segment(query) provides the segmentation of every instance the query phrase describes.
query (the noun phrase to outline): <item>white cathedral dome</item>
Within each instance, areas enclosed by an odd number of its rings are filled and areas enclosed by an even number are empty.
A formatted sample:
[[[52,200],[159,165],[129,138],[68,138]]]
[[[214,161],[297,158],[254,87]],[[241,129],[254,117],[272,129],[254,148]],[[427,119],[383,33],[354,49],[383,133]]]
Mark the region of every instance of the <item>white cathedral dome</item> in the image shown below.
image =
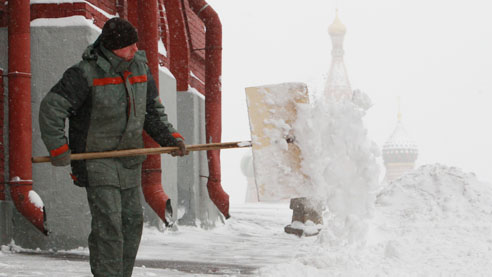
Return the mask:
[[[398,120],[396,128],[388,139],[383,146],[382,150],[383,154],[383,158],[385,163],[402,163],[415,162],[418,156],[418,148],[416,142],[412,139],[410,137],[406,131],[401,121],[402,120]]]
[[[330,35],[342,35],[346,33],[346,29],[345,25],[341,22],[337,14],[335,19],[328,29]]]

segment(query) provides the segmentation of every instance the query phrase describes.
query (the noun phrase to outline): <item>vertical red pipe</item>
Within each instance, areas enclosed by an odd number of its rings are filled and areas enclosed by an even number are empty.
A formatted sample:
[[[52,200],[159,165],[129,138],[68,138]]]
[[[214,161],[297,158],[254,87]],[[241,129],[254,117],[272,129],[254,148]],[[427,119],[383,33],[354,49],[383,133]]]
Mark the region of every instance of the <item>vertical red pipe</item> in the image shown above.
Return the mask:
[[[5,152],[3,136],[4,126],[5,126],[4,121],[4,91],[3,74],[3,70],[0,69],[0,201],[5,200],[6,200],[5,189],[5,165],[4,158]]]
[[[32,128],[31,105],[31,96],[30,39],[30,0],[19,0],[15,1],[9,1],[8,46],[8,76],[9,80],[8,84],[9,118],[9,165],[10,191],[12,199],[18,211],[40,230],[47,235],[47,231],[44,227],[45,216],[44,207],[40,207],[31,201],[30,196],[38,196],[32,189],[32,165],[31,161],[32,151]]]
[[[127,9],[128,19],[132,24],[134,26],[138,29],[138,1],[140,0],[127,0]]]
[[[163,0],[159,0],[158,2],[159,14],[159,23],[161,27],[160,28],[160,38],[162,41],[166,49],[169,47],[168,44],[169,35],[168,32],[168,24],[166,18],[165,9]]]
[[[158,56],[158,41],[159,37],[158,26],[158,11],[157,0],[138,0],[138,19],[139,41],[139,48],[146,51],[149,67],[154,78],[158,89],[159,87],[159,74],[158,67],[159,63]],[[165,213],[167,209],[168,213],[172,213],[171,204],[169,198],[165,193],[162,186],[162,180],[161,159],[160,155],[149,155],[143,164],[142,169],[142,190],[146,201],[164,222],[168,224]],[[145,147],[160,147],[151,137],[144,133],[144,141]]]
[[[126,19],[128,18],[127,8],[126,1],[128,0],[116,0],[116,6],[117,12],[119,16],[120,17]]]
[[[190,6],[194,12],[203,22],[206,28],[205,75],[205,107],[206,133],[207,143],[217,143],[221,141],[221,76],[222,54],[222,26],[219,18],[217,14],[210,5],[203,0],[189,0]],[[229,218],[229,195],[223,189],[221,185],[220,158],[220,150],[213,150],[207,152],[209,163],[209,177],[207,185],[209,195],[211,199],[226,218]]]
[[[170,37],[169,42],[169,47],[168,49],[170,61],[169,68],[176,79],[177,85],[177,91],[187,91],[190,77],[189,63],[190,57],[190,52],[183,13],[183,7],[180,0],[166,0],[164,1]]]
[[[158,24],[158,9],[157,0],[139,0],[138,5],[138,19],[139,41],[139,45],[146,53],[149,67],[154,78],[156,82],[157,87],[159,87],[158,78],[158,41],[159,37]]]

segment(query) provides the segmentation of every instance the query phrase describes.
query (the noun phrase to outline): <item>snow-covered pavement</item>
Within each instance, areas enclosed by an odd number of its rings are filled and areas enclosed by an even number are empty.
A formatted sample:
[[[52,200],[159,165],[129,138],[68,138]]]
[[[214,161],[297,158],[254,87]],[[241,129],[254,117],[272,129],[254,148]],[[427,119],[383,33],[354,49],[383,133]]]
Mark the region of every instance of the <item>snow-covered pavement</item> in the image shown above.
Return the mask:
[[[231,206],[231,217],[225,224],[217,223],[218,227],[209,230],[193,227],[181,226],[175,231],[166,230],[162,232],[152,227],[145,228],[133,276],[188,276],[227,275],[231,276],[256,275],[258,268],[273,264],[285,263],[292,259],[308,244],[312,244],[315,238],[301,238],[284,233],[283,227],[291,222],[292,212],[288,206],[288,202],[283,204],[248,204]],[[14,246],[9,247],[4,246],[0,255],[0,276],[54,276],[72,276],[77,277],[84,276],[91,276],[87,257],[88,249],[78,249],[54,253],[24,250]]]
[[[336,222],[330,214],[325,214],[323,231],[317,236],[300,238],[284,233],[283,228],[291,221],[292,213],[287,204],[268,204],[260,203],[231,206],[232,217],[226,223],[209,230],[193,227],[179,226],[178,230],[161,232],[153,227],[146,227],[133,276],[265,276],[269,277],[334,276],[491,276],[492,264],[492,185],[478,180],[474,174],[464,172],[459,169],[436,164],[424,166],[389,184],[377,194],[373,215],[358,221],[351,217],[342,222]],[[42,276],[57,277],[91,277],[87,256],[87,249],[78,249],[54,253],[22,250],[14,245],[4,246],[0,252],[0,277]]]

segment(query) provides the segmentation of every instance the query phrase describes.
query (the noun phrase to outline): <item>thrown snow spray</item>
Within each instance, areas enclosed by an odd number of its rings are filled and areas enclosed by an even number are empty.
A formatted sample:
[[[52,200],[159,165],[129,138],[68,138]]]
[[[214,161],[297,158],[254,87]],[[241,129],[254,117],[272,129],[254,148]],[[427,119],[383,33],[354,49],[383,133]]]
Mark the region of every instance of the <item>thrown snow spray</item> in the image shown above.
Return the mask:
[[[328,218],[324,218],[326,228],[321,232],[319,238],[322,244],[341,245],[354,242],[363,243],[367,230],[367,224],[366,219],[371,215],[375,198],[374,191],[378,185],[379,171],[375,158],[379,155],[379,149],[376,144],[369,140],[362,119],[367,109],[372,105],[368,96],[360,91],[352,91],[348,76],[343,59],[344,54],[343,45],[346,28],[337,15],[328,30],[332,41],[332,61],[322,98],[310,105],[298,105],[298,120],[294,126],[296,138],[303,156],[302,170],[311,180],[313,188],[313,197],[321,198],[326,204]]]
[[[374,206],[375,196],[374,190],[378,187],[379,171],[376,159],[380,152],[376,144],[368,139],[366,130],[362,120],[366,110],[370,105],[369,97],[358,90],[354,101],[346,100],[339,101],[331,100],[320,100],[310,104],[298,104],[298,118],[294,125],[294,131],[297,143],[302,153],[301,171],[311,179],[313,190],[313,198],[326,202],[325,227],[318,238],[322,244],[339,245],[356,242],[363,243],[367,230],[366,219],[370,216]]]

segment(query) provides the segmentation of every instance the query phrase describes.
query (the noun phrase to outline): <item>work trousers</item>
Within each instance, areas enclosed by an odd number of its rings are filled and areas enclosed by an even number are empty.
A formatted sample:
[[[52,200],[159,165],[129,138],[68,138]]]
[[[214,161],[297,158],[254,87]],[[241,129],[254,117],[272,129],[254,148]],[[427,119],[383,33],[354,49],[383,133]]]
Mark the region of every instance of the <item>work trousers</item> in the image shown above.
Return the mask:
[[[131,276],[141,238],[143,225],[143,213],[140,198],[140,192],[138,187],[123,189],[113,186],[90,186],[86,188],[89,205],[92,217],[91,232],[89,236],[90,265],[92,273],[96,277],[127,277]]]

